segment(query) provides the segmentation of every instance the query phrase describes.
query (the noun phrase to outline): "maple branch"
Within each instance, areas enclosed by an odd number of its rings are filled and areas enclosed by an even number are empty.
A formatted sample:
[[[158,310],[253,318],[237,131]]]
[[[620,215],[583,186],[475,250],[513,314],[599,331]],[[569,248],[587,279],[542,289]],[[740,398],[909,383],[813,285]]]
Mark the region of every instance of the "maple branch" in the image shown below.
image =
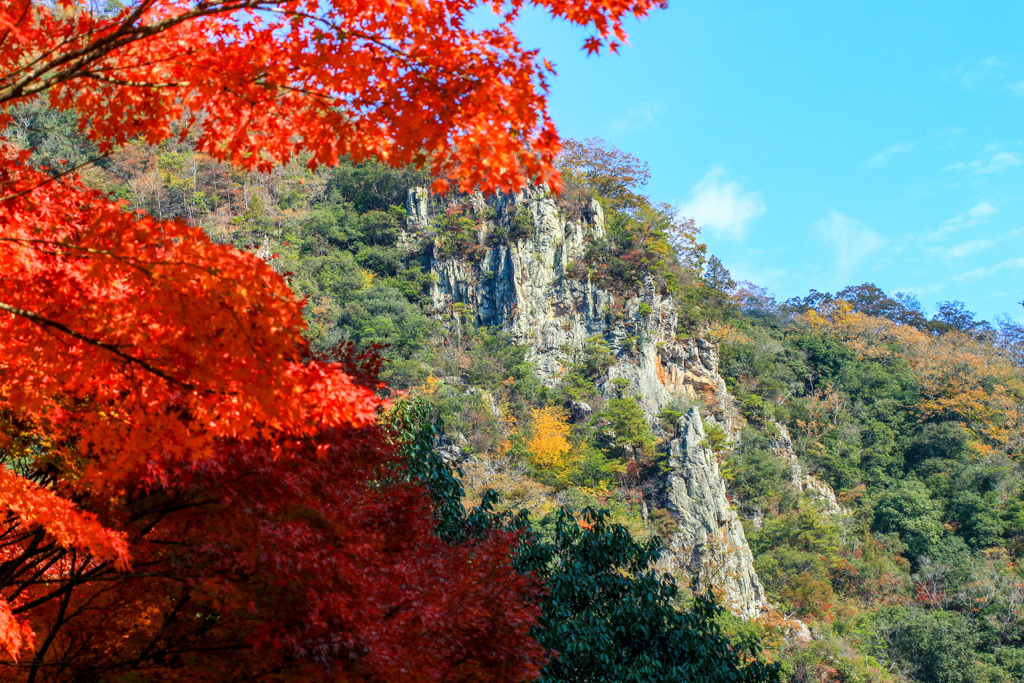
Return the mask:
[[[443,95],[449,94],[438,83],[436,78],[431,78],[431,73],[440,73],[471,85],[479,85],[479,80],[472,75],[437,64],[431,64],[419,57],[409,53],[398,45],[362,31],[346,28],[328,18],[292,10],[265,9],[268,14],[277,14],[285,18],[298,17],[316,23],[321,23],[341,37],[351,36],[389,52],[395,58],[423,78],[422,83],[434,86],[437,91]],[[309,95],[309,91],[303,88],[288,88]]]
[[[64,585],[29,602],[19,605],[11,610],[13,614],[18,614],[27,612],[55,598],[65,594],[69,594],[76,586],[93,580],[100,573],[108,569],[111,564],[107,562],[104,562],[87,571],[83,572],[79,570],[80,573],[75,576],[66,579]],[[87,562],[92,560],[91,556],[88,556]]]
[[[84,71],[79,75],[82,77],[110,84],[131,87],[149,88],[158,89],[170,87],[180,87],[188,84],[178,82],[156,83],[152,83],[140,81],[127,81],[99,75],[96,71]]]
[[[184,261],[156,260],[144,260],[139,258],[120,255],[110,250],[98,249],[55,240],[19,238],[9,237],[0,237],[0,242],[28,245],[39,253],[60,257],[67,255],[57,250],[41,249],[34,245],[47,245],[99,256],[105,256],[137,270],[151,280],[156,280],[159,276],[146,269],[158,266],[192,268],[201,272],[208,272],[208,268],[200,264]],[[241,320],[236,315],[232,315],[236,322],[243,328]]]
[[[121,24],[117,29],[93,42],[41,65],[15,83],[0,90],[0,103],[19,98],[33,96],[57,84],[82,75],[81,70],[91,63],[116,50],[138,41],[166,31],[180,24],[200,17],[232,12],[244,9],[258,9],[266,4],[268,10],[278,3],[267,3],[263,0],[237,0],[233,2],[217,3],[201,2],[192,10],[144,26],[134,27],[134,23],[140,19],[154,0],[149,0],[140,4]],[[51,77],[42,79],[45,73],[56,71]],[[37,85],[29,86],[35,81],[40,81]],[[39,57],[33,62],[38,63]]]
[[[9,599],[15,599],[28,587],[32,585],[51,585],[59,581],[59,579],[48,578],[44,579],[40,578],[66,555],[67,551],[63,549],[59,549],[59,551],[54,553],[44,562],[35,562],[36,570],[28,579],[17,579],[16,583],[17,588],[12,594]],[[52,543],[47,546],[46,552],[52,552],[56,547],[56,543]],[[11,583],[10,579],[5,579],[5,583]]]
[[[193,508],[214,505],[217,501],[213,499],[203,501],[198,501],[186,503],[172,504],[159,510],[153,511],[148,511],[134,514],[130,518],[132,522],[139,521],[149,515],[155,515],[155,518],[146,523],[138,532],[139,536],[143,537],[155,528],[159,522],[172,513]],[[154,540],[148,542],[155,544],[171,544],[170,542],[166,542]]]
[[[81,36],[75,32],[73,27],[69,25],[62,39],[37,55],[18,68],[11,70],[4,75],[7,79],[24,72],[56,53],[63,47]],[[122,20],[122,25],[126,22],[130,24],[138,20],[147,6],[152,5],[154,0],[148,0],[148,4],[144,2],[124,20]],[[91,36],[102,29],[90,23],[85,35]]]
[[[42,645],[36,653],[28,679],[28,683],[34,683],[39,671],[39,666],[42,662],[46,653],[56,636],[59,630],[63,627],[65,616],[71,597],[71,591],[69,590],[61,596],[58,612]]]
[[[55,250],[41,249],[34,245],[48,245],[100,256],[105,256],[122,263],[129,267],[134,268],[151,279],[156,279],[156,276],[141,265],[153,266],[162,265],[193,267],[202,270],[201,266],[184,262],[154,261],[145,261],[122,256],[111,251],[98,249],[52,240],[17,238],[8,238],[0,237],[0,242],[8,242],[19,244],[30,245],[36,252],[53,256],[62,257],[68,255]]]
[[[26,538],[31,537],[28,546],[22,550],[19,556],[8,560],[0,564],[0,586],[9,583],[11,578],[20,573],[19,567],[26,562],[27,558],[35,554],[40,554],[48,551],[49,547],[42,550],[38,549],[40,544],[45,535],[43,529],[36,529],[28,533],[30,534]]]
[[[172,384],[179,384],[190,389],[195,388],[191,385],[182,383],[145,361],[126,353],[116,346],[81,334],[63,324],[32,312],[0,302],[0,311],[5,311],[13,315],[24,318],[45,329],[54,329],[86,343],[106,350],[130,364],[134,364]]]
[[[298,17],[309,21],[322,23],[341,37],[352,36],[382,48],[396,56],[420,65],[425,64],[421,58],[414,57],[398,47],[367,33],[343,27],[327,18],[293,10],[265,9],[268,14],[277,14],[286,18]]]
[[[177,578],[173,576],[169,576],[165,570],[161,572],[133,572],[129,573],[119,572],[104,576],[90,576],[88,580],[90,583],[113,582],[122,582],[130,579],[153,578],[160,578],[171,581],[182,583],[186,582],[186,579]],[[75,577],[60,579],[51,579],[53,578],[27,580],[18,582],[18,586],[42,585],[51,586],[57,582],[79,580]]]
[[[19,198],[37,190],[57,180],[61,180],[65,177],[97,162],[109,156],[110,152],[104,152],[96,156],[52,175],[35,185],[13,194],[6,195],[0,198],[0,202],[5,202],[10,200]]]

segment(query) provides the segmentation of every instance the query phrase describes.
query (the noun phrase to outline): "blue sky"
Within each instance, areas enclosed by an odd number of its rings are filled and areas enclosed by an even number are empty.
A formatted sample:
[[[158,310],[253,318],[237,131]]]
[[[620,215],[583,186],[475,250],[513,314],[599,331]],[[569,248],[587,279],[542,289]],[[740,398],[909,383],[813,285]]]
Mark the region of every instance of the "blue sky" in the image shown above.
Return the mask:
[[[1024,274],[1024,1],[909,0],[836,3],[803,1],[678,0],[645,21],[629,23],[630,43],[620,54],[586,58],[580,49],[585,33],[535,13],[520,21],[520,37],[552,60],[558,72],[549,97],[553,115],[563,137],[601,137],[651,163],[652,179],[647,188],[652,198],[673,203],[704,226],[703,239],[737,277],[764,286],[781,298],[871,281],[887,291],[914,292],[930,314],[939,300],[960,300],[989,321],[1002,312],[1024,321]]]

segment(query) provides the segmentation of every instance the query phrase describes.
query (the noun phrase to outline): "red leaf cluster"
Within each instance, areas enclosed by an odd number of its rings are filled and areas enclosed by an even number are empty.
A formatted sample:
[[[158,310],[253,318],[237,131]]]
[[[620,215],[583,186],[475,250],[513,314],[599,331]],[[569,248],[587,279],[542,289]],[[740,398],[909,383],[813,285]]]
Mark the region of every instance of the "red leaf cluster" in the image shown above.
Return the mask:
[[[389,479],[390,457],[377,429],[327,431],[312,441],[294,442],[275,458],[271,443],[222,443],[215,456],[177,474],[161,489],[140,486],[128,492],[111,515],[132,533],[133,571],[123,572],[92,562],[50,570],[51,587],[29,587],[20,595],[23,604],[56,587],[83,580],[67,599],[44,602],[32,615],[39,632],[51,634],[40,675],[43,680],[106,680],[133,672],[153,681],[300,680],[508,681],[535,678],[545,654],[528,634],[539,613],[536,585],[512,569],[508,553],[515,537],[501,532],[453,546],[443,542],[433,531],[428,496],[421,489]]]
[[[95,14],[73,0],[63,0],[55,10],[32,0],[13,0],[0,10],[0,106],[15,99],[45,95],[54,107],[80,111],[84,130],[105,149],[139,136],[154,144],[173,136],[177,126],[201,125],[197,149],[242,167],[268,169],[304,150],[312,153],[310,164],[332,164],[342,155],[360,161],[370,156],[395,165],[429,163],[439,190],[447,186],[444,176],[456,177],[461,189],[518,189],[528,178],[558,186],[553,161],[560,145],[545,102],[547,66],[519,43],[512,26],[525,2],[481,3],[475,0],[329,0],[214,0],[197,3],[168,0],[138,0],[109,15]],[[597,30],[585,43],[589,53],[626,40],[621,21],[628,15],[643,17],[666,0],[541,0],[529,3],[545,8],[553,15]],[[497,26],[480,31],[467,28],[468,15],[481,4],[496,13]]]

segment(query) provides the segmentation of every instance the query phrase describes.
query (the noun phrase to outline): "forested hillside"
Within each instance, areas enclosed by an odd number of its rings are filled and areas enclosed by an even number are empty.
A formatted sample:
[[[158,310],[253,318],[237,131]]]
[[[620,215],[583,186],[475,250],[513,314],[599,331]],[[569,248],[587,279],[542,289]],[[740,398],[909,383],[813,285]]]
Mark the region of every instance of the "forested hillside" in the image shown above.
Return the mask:
[[[582,519],[582,527],[618,523],[630,533],[639,569],[688,532],[672,491],[686,458],[710,453],[711,486],[724,479],[728,514],[738,515],[767,604],[748,620],[721,613],[717,622],[734,638],[759,637],[787,681],[923,681],[941,683],[1024,680],[1024,580],[1017,565],[1024,548],[1024,479],[1016,459],[1024,446],[1024,331],[1009,319],[993,325],[976,319],[960,302],[941,302],[930,320],[916,299],[865,285],[780,302],[752,283],[737,283],[699,241],[699,227],[644,196],[645,164],[597,140],[570,142],[560,161],[566,188],[557,198],[536,187],[512,199],[426,194],[426,173],[393,170],[374,162],[308,170],[300,162],[263,173],[237,171],[195,151],[188,140],[152,147],[133,142],[83,172],[86,182],[158,218],[178,217],[220,241],[260,254],[303,299],[310,346],[322,358],[375,349],[386,359],[381,375],[390,397],[416,397],[420,425],[442,421],[433,449],[459,467],[467,506],[493,503],[497,511],[523,512],[542,541],[580,532],[559,509],[604,508],[607,517]],[[515,320],[527,317],[520,281],[513,282],[519,308],[500,309],[498,255],[542,253],[546,215],[574,234],[580,258],[565,258],[549,277],[567,303],[549,322],[559,342],[529,341]],[[94,153],[60,114],[40,109],[24,111],[13,136],[35,147],[40,166],[90,158]],[[682,552],[676,547],[660,559],[684,588],[671,601],[684,609],[705,589],[728,605],[727,579],[708,569],[713,552],[696,564],[666,559]],[[682,348],[694,349],[676,385],[664,369]],[[589,314],[569,310],[586,297]],[[645,363],[659,382],[646,386]]]

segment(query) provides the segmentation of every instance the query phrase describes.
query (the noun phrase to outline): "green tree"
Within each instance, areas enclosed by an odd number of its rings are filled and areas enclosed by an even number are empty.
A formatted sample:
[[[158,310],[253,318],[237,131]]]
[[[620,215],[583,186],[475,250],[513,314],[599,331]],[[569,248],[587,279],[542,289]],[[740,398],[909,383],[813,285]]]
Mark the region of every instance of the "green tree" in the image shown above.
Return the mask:
[[[924,683],[972,683],[978,680],[975,656],[978,634],[971,621],[957,613],[944,610],[925,610],[913,608],[892,608],[879,614],[875,625],[879,632],[888,636],[887,655],[905,671],[909,672],[915,680]]]
[[[927,487],[918,480],[908,479],[897,483],[884,493],[875,506],[873,529],[883,533],[898,533],[913,557],[929,554],[941,538],[943,533],[939,507],[931,498]]]
[[[554,535],[550,543],[535,539],[525,545],[517,561],[523,571],[536,571],[549,588],[537,636],[540,643],[557,654],[542,673],[540,683],[590,683],[602,681],[621,683],[676,683],[680,681],[778,681],[778,667],[756,660],[759,650],[756,640],[732,643],[722,632],[716,618],[721,608],[698,596],[689,612],[678,612],[673,606],[679,595],[673,579],[652,569],[659,555],[659,542],[637,543],[623,526],[609,523],[607,511],[587,509],[581,515],[582,523],[565,507],[553,516]]]
[[[836,603],[836,596],[830,581],[830,570],[838,563],[841,545],[839,530],[834,521],[824,516],[812,505],[804,504],[801,508],[791,513],[767,519],[760,529],[751,534],[750,543],[755,556],[755,567],[765,583],[765,587],[773,601],[802,616],[826,617]]]
[[[969,434],[957,423],[953,422],[925,423],[921,432],[912,439],[905,452],[905,463],[908,469],[930,474],[932,470],[947,469],[958,461],[963,460],[971,451],[969,443]]]
[[[633,451],[648,454],[652,451],[655,443],[655,438],[646,414],[635,398],[631,396],[608,399],[603,415],[611,422],[610,427],[614,434],[614,445],[621,452]]]
[[[950,331],[957,331],[973,333],[991,330],[991,326],[987,321],[975,319],[975,313],[967,309],[965,304],[960,301],[939,301],[937,314],[929,321],[928,325],[932,330],[941,334]]]

